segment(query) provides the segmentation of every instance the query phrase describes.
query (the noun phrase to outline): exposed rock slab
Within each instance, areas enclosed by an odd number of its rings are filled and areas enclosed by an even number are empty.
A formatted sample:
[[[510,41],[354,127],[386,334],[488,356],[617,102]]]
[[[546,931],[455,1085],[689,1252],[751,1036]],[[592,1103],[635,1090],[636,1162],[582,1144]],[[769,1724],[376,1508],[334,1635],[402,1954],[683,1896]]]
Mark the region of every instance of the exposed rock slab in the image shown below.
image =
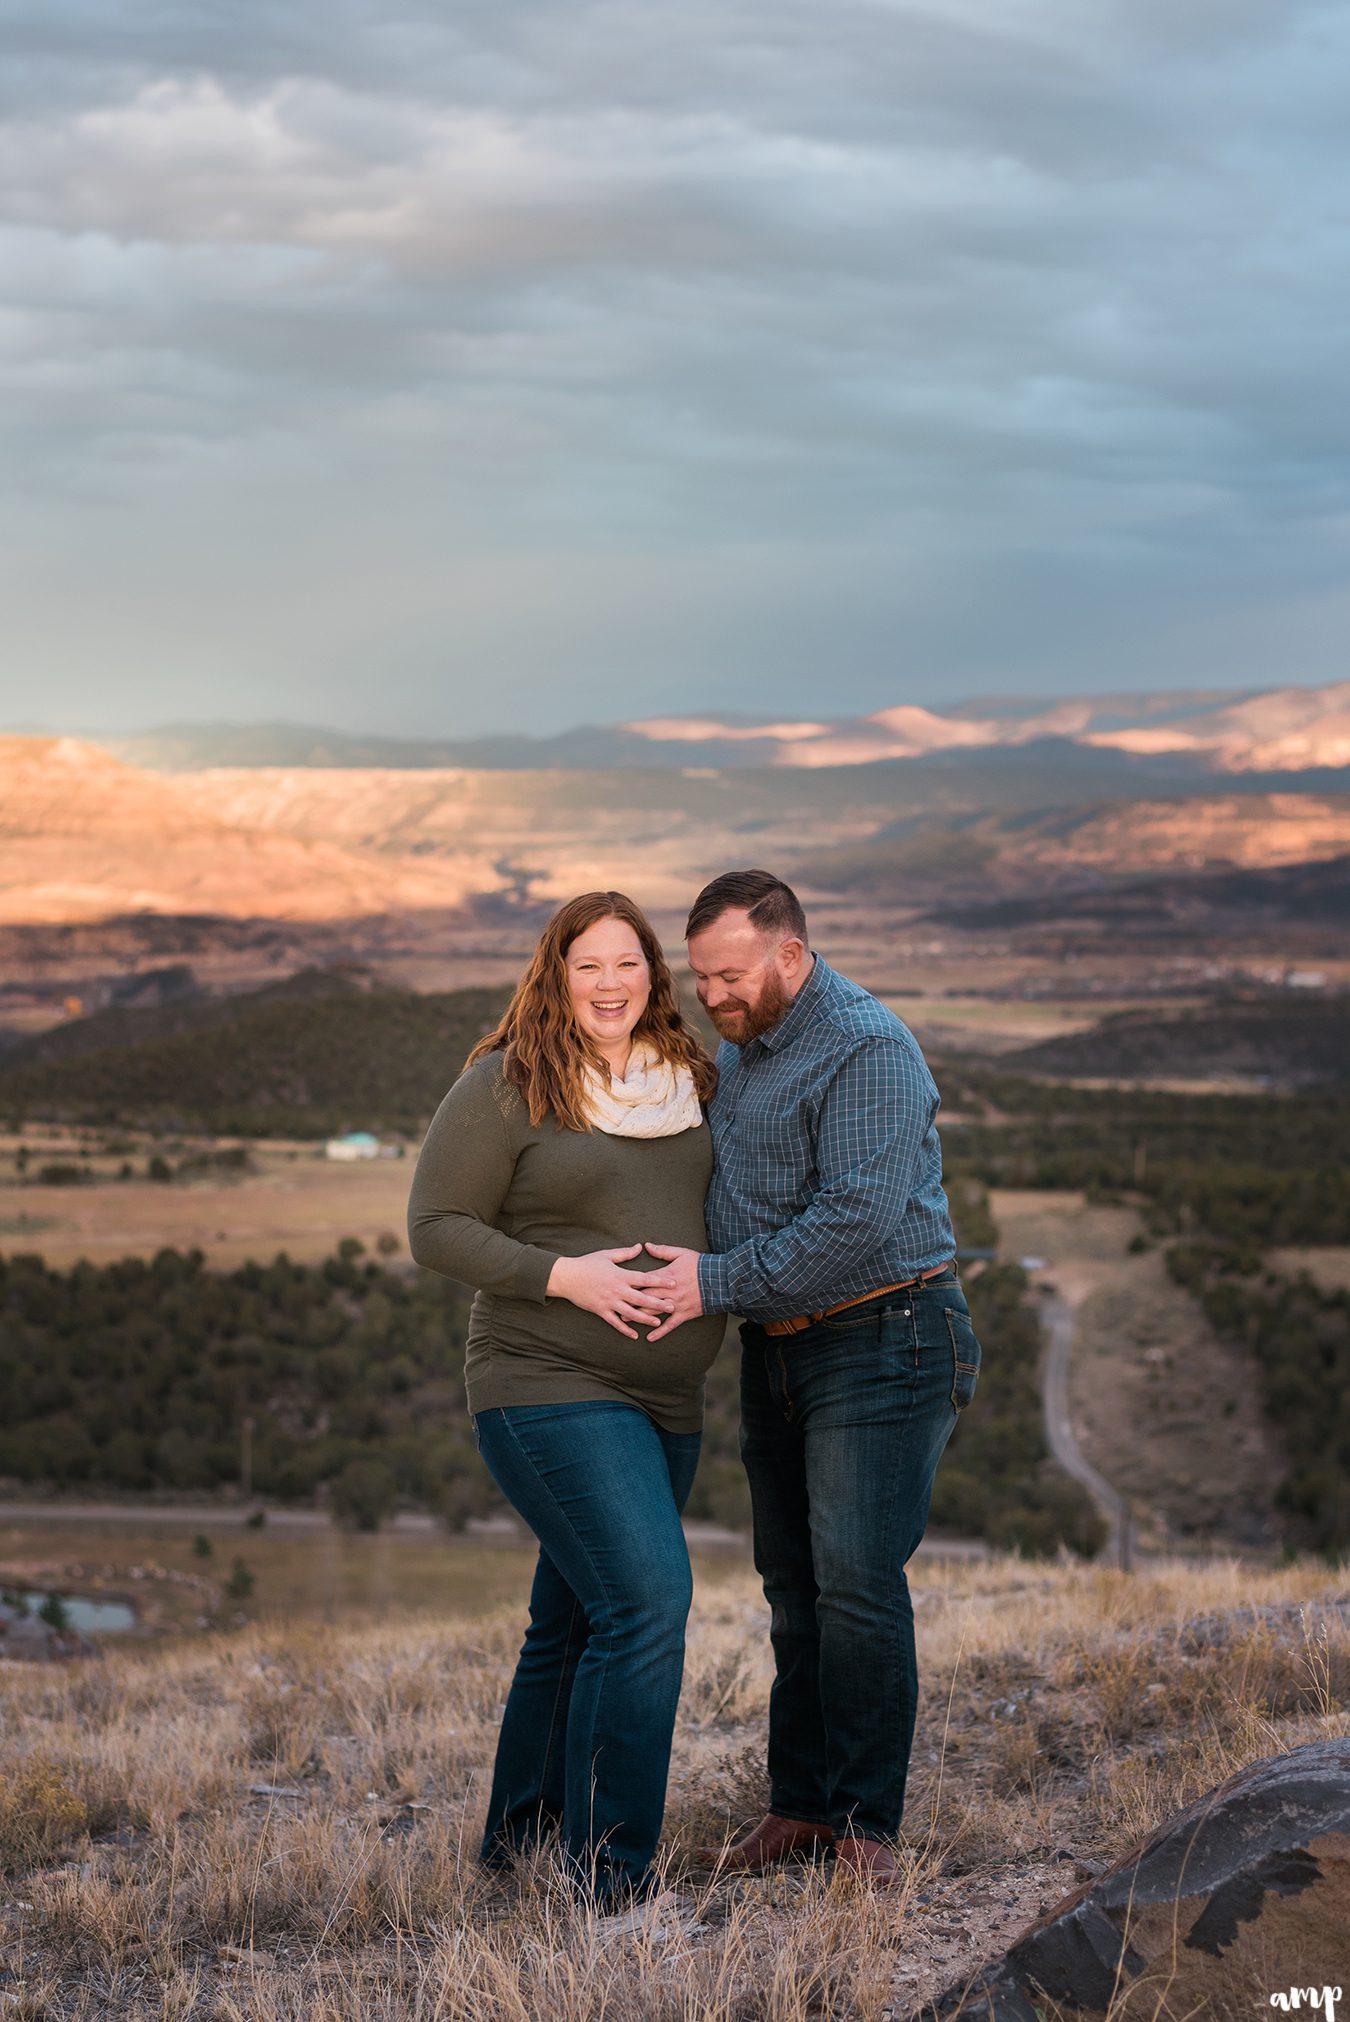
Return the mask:
[[[1023,1933],[1003,1959],[919,2012],[923,2022],[1039,2022],[1049,2000],[1067,2015],[1157,2018],[1248,2013],[1276,1991],[1344,1983],[1350,1936],[1350,1737],[1311,1744],[1249,1766],[1155,1832],[1141,1847],[1072,1895]]]

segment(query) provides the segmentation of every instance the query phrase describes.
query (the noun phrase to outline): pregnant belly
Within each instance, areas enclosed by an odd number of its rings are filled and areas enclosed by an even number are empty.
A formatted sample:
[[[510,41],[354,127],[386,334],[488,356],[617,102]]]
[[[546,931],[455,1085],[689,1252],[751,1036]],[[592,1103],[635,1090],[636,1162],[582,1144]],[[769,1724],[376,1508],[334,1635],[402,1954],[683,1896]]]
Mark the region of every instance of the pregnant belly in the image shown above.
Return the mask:
[[[491,1353],[548,1361],[562,1367],[603,1376],[627,1386],[698,1389],[721,1344],[726,1324],[722,1315],[691,1320],[654,1345],[640,1328],[636,1339],[627,1338],[600,1318],[576,1308],[541,1307],[535,1301],[492,1299],[481,1312],[476,1301],[469,1332],[470,1348],[489,1348]]]

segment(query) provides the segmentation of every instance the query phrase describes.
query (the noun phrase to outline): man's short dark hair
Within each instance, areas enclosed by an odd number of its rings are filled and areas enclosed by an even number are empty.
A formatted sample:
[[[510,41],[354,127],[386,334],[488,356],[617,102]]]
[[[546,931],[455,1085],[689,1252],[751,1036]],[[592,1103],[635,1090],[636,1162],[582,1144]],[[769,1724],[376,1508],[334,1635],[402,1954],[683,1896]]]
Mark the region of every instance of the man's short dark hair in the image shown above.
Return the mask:
[[[803,909],[794,891],[777,876],[761,868],[724,873],[704,887],[694,902],[686,924],[686,938],[705,931],[729,910],[746,910],[751,924],[767,937],[783,940],[794,936],[807,943],[807,928]]]

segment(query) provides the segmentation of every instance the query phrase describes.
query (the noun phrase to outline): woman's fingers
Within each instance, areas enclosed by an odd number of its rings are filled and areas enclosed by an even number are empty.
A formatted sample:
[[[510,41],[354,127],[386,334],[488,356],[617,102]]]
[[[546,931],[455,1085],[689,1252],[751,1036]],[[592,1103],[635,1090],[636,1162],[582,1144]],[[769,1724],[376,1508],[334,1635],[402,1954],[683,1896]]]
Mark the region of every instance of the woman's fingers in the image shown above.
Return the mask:
[[[624,1248],[616,1248],[604,1253],[612,1262],[619,1263],[628,1261],[642,1253],[644,1246],[640,1243]]]
[[[661,1300],[664,1296],[654,1282],[651,1274],[619,1272],[622,1296],[642,1300]]]

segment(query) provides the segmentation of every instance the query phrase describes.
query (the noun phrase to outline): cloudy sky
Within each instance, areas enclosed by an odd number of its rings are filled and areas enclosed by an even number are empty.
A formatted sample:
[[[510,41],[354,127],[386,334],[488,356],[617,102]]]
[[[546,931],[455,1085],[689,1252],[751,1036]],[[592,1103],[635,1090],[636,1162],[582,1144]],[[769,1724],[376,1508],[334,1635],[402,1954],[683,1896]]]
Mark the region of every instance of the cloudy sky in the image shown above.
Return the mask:
[[[1344,678],[1350,473],[1350,8],[1281,0],[473,0],[0,0],[0,376],[0,556],[6,612],[0,722],[135,728],[166,720],[282,718],[401,733],[537,729],[679,709],[846,714],[904,700],[1172,685],[1247,686]]]

